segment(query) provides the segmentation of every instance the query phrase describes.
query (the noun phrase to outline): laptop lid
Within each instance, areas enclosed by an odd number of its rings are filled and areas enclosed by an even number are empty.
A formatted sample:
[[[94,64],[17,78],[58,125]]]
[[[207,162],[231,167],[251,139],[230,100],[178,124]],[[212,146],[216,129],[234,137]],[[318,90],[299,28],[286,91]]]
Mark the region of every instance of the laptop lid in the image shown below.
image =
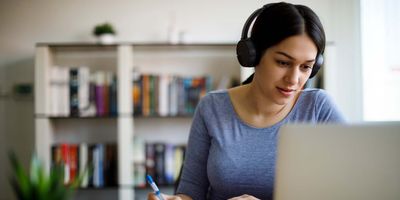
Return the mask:
[[[280,136],[278,144],[274,198],[276,200],[339,200],[348,199],[355,200],[400,199],[400,122],[393,123],[376,123],[349,125],[286,125],[280,129]]]

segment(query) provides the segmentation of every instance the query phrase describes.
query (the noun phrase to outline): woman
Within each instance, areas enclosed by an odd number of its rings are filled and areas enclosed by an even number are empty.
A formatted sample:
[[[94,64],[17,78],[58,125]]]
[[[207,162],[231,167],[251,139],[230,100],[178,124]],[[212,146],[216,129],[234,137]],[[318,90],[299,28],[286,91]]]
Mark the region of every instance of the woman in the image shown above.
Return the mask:
[[[187,152],[180,182],[175,196],[164,195],[166,200],[181,199],[236,199],[272,199],[274,178],[277,137],[279,129],[284,123],[339,123],[344,122],[344,118],[329,97],[323,90],[315,89],[303,89],[307,80],[316,74],[322,62],[322,56],[325,46],[325,34],[320,21],[315,13],[306,6],[289,4],[281,2],[269,4],[258,10],[247,21],[243,31],[242,39],[238,44],[237,48],[239,61],[243,66],[255,66],[255,72],[244,85],[226,90],[211,92],[202,99],[197,108],[190,133]],[[251,37],[247,39],[247,34],[250,24],[256,18],[251,33]],[[157,199],[153,194],[149,194],[148,199],[153,200]]]

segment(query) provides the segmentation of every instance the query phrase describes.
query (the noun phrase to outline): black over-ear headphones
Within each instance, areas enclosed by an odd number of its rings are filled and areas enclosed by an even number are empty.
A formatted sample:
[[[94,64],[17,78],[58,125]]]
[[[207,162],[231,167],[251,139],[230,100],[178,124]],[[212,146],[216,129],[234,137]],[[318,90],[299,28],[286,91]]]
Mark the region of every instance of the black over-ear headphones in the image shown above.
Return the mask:
[[[258,63],[259,61],[257,59],[258,52],[257,52],[252,40],[248,37],[249,30],[251,25],[257,16],[258,16],[265,10],[273,4],[267,4],[260,8],[258,9],[252,13],[246,21],[243,28],[241,36],[241,40],[238,43],[236,49],[237,57],[240,64],[244,67],[255,67]],[[323,63],[323,55],[320,53],[318,53],[311,73],[310,78],[314,77],[317,73],[321,67]]]

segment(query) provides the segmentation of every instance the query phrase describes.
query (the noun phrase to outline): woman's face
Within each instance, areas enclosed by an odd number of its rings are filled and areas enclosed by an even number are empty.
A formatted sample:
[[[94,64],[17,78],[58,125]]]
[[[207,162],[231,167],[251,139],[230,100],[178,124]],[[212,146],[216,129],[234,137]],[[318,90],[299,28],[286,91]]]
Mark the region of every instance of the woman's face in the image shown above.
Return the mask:
[[[275,103],[281,105],[285,105],[295,98],[302,89],[311,74],[313,65],[317,54],[317,48],[313,41],[305,34],[292,36],[273,46],[267,49],[261,58],[259,65],[255,69],[256,73],[255,82],[265,97],[270,98]]]

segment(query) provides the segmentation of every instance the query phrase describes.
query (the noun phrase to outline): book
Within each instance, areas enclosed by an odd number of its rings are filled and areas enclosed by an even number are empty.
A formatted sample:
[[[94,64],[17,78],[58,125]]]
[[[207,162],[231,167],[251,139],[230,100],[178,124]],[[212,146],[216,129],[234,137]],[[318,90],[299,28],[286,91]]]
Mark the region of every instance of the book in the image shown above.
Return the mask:
[[[70,177],[69,180],[69,184],[72,184],[78,177],[78,172],[79,174],[78,167],[79,162],[78,157],[78,145],[74,144],[70,144],[69,147],[69,166],[70,174],[69,172]]]
[[[104,168],[103,169],[103,174],[104,180],[103,185],[110,186],[117,186],[118,184],[118,161],[117,156],[118,158],[117,152],[117,148],[116,144],[105,144],[104,146],[105,148],[103,164]]]
[[[104,148],[103,144],[95,144],[93,150],[93,169],[94,167],[93,174],[93,186],[97,188],[103,187],[104,185],[104,171],[103,165],[104,165],[103,161],[104,157]]]
[[[80,182],[80,187],[85,188],[89,187],[88,186],[89,180],[89,170],[88,153],[88,145],[85,143],[81,143],[79,146],[79,173],[82,177],[81,184]]]
[[[178,113],[178,77],[172,77],[169,84],[169,89],[170,93],[169,100],[169,115],[172,116],[176,116]]]
[[[155,159],[155,152],[154,145],[149,143],[146,143],[145,145],[146,163],[145,161],[146,174],[151,175],[149,176],[155,177],[156,173],[155,164],[156,160]]]
[[[85,100],[81,101],[80,108],[80,116],[83,117],[87,117],[96,116],[97,111],[96,108],[96,83],[95,85],[96,79],[96,74],[92,74],[94,73],[88,75],[88,83],[84,83],[83,84],[83,85],[87,84],[88,89],[87,92],[88,92],[87,97],[88,99],[87,106],[83,107],[85,103]],[[78,90],[82,92],[86,89],[84,89]],[[81,94],[82,98],[87,98],[82,95]]]
[[[104,88],[105,82],[105,73],[100,71],[99,71],[97,72],[96,73],[95,92],[95,97],[97,116],[105,116],[105,98],[104,100],[105,94]]]
[[[78,101],[79,115],[81,116],[83,116],[87,113],[85,113],[90,107],[90,71],[89,67],[85,66],[82,66],[78,68]]]
[[[143,86],[142,84],[143,76],[139,76],[141,75],[137,72],[133,72],[133,82],[132,95],[133,105],[134,111],[133,109],[134,115],[141,115],[142,113],[143,92]]]
[[[185,116],[193,114],[200,99],[209,91],[212,84],[212,80],[209,76],[193,77],[184,77],[164,75],[143,74],[139,76],[137,72],[133,72],[133,85],[132,94],[134,111],[134,115],[151,116],[159,116],[163,117],[180,115]]]
[[[168,75],[161,75],[159,79],[159,85],[158,90],[159,88],[158,97],[158,112],[160,116],[167,116],[169,113],[169,94],[170,94],[168,90],[170,78]]]
[[[174,163],[175,159],[174,158],[175,154],[174,149],[174,145],[172,144],[165,144],[165,148],[164,157],[165,159],[163,165],[164,163],[164,172],[165,184],[170,185],[174,184],[174,174],[175,168]]]
[[[166,143],[156,142],[158,143],[145,143],[146,155],[146,166],[146,174],[152,175],[159,185],[173,185],[177,180],[181,170],[184,158],[185,151],[186,147],[185,145],[181,145]],[[140,172],[137,170],[140,170],[140,163],[135,162],[134,167],[138,167],[139,169],[135,169],[135,174],[140,175]]]
[[[117,93],[117,78],[115,74],[112,74],[112,79],[109,91],[109,96],[110,100],[109,101],[110,105],[110,109],[109,111],[111,116],[117,116],[118,114],[118,109],[117,102],[118,104]]]
[[[154,150],[155,168],[155,179],[158,184],[163,185],[167,184],[165,177],[165,149],[166,147],[164,143],[154,143]]]
[[[70,116],[70,91],[69,89],[70,85],[69,81],[70,77],[70,68],[68,67],[61,67],[58,69],[59,81],[60,85],[59,86],[59,93],[57,99],[59,107],[58,109],[59,111],[57,116],[66,117]]]
[[[70,98],[69,96],[70,102],[70,116],[79,116],[79,103],[78,90],[79,86],[78,69],[76,68],[71,68],[69,72],[70,76],[69,83],[69,90]]]
[[[64,184],[69,184],[70,182],[70,168],[69,151],[69,145],[65,143],[62,143],[60,149],[61,147],[61,157],[62,163],[64,166]]]
[[[150,76],[148,75],[143,75],[142,77],[143,91],[142,108],[142,115],[145,116],[149,116],[150,114]]]
[[[183,145],[176,145],[174,149],[174,157],[173,155],[174,161],[174,175],[173,177],[175,183],[178,179],[181,172],[184,158],[185,152],[185,146]]]

